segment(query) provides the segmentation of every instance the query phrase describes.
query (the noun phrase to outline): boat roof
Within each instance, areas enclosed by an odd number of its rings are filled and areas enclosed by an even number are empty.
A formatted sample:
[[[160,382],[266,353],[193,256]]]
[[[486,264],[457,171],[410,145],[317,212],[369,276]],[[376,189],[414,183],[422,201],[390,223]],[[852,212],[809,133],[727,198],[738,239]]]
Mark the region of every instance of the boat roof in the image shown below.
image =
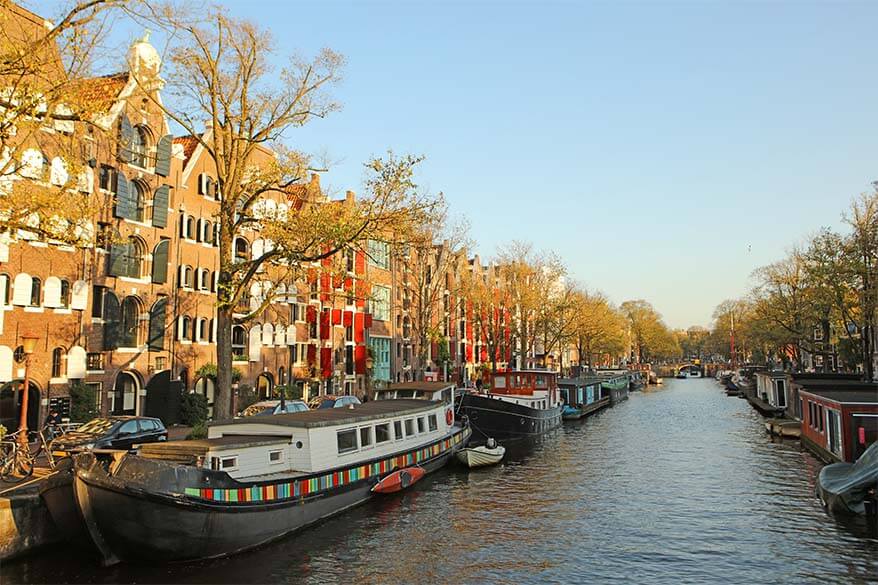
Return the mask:
[[[440,403],[436,401],[430,401],[411,399],[396,399],[392,400],[375,400],[350,407],[336,408],[327,408],[295,413],[280,414],[269,417],[261,417],[259,421],[251,417],[210,423],[209,427],[214,428],[238,425],[260,425],[302,428],[312,428],[328,426],[336,426],[361,422],[367,420],[390,417],[400,415],[409,415],[432,410]]]
[[[149,443],[141,445],[139,449],[139,454],[145,456],[180,454],[195,455],[203,455],[213,448],[231,445],[238,447],[250,447],[274,444],[285,444],[289,442],[288,437],[274,437],[262,435],[227,435],[219,438],[184,440]]]
[[[502,371],[494,372],[489,372],[490,375],[498,376],[502,375],[513,374],[545,374],[558,375],[558,372],[551,370],[533,368],[535,369],[520,369],[516,370],[510,369]]]
[[[852,384],[837,388],[815,387],[803,387],[802,391],[834,402],[843,403],[859,403],[878,404],[878,384],[861,382],[858,384]]]
[[[386,388],[377,391],[379,392],[384,391],[413,390],[423,392],[437,392],[449,388],[453,389],[456,385],[452,382],[417,381],[393,383],[388,384]]]
[[[557,383],[560,386],[584,386],[597,384],[604,380],[605,378],[591,376],[589,377],[565,378],[558,379]]]

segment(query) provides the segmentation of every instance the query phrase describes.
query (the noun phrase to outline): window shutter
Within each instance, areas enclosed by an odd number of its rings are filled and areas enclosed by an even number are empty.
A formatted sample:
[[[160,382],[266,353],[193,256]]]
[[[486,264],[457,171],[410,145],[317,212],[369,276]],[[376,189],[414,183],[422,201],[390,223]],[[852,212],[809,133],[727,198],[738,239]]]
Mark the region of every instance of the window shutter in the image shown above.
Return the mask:
[[[170,163],[172,151],[172,145],[173,139],[172,135],[164,135],[158,142],[156,146],[156,154],[155,173],[166,178],[170,172]]]
[[[136,212],[136,194],[124,174],[121,171],[116,174],[116,197],[114,209],[114,217],[121,218],[133,219]]]
[[[250,329],[249,338],[249,361],[258,362],[261,358],[262,341],[261,336],[261,325],[255,325]]]
[[[207,193],[206,181],[207,175],[201,172],[198,177],[198,195],[206,195]]]
[[[152,282],[162,284],[167,283],[167,275],[169,248],[170,240],[164,239],[159,242],[154,249],[152,261]]]
[[[6,346],[0,346],[0,382],[7,382],[13,379],[12,373],[13,371],[13,350]]]
[[[163,228],[167,226],[167,222],[169,203],[169,186],[163,185],[154,192],[152,215],[152,223],[154,227],[159,227]]]
[[[32,286],[32,277],[25,273],[19,273],[14,280],[13,288],[12,305],[25,306],[30,305]]]
[[[117,297],[111,293],[107,293],[104,298],[103,317],[104,321],[103,350],[114,350],[118,348],[120,333],[121,309],[120,304]]]
[[[167,302],[167,298],[161,298],[153,304],[150,310],[149,317],[149,331],[148,346],[150,350],[156,351],[160,351],[164,349],[165,326]]]
[[[67,353],[67,367],[66,374],[68,379],[82,379],[86,377],[87,355],[85,349],[79,346],[73,346]]]
[[[108,274],[112,276],[128,276],[128,243],[116,243],[111,246],[110,252]]]
[[[117,154],[119,159],[125,162],[131,162],[131,149],[134,138],[134,129],[126,115],[122,114],[120,121],[120,128],[118,150]]]
[[[53,308],[61,306],[61,282],[59,278],[54,276],[51,276],[46,279],[44,287],[44,306]]]
[[[279,324],[275,326],[274,339],[274,345],[279,346],[285,345],[286,335],[285,328],[283,324]]]
[[[76,280],[71,287],[71,301],[70,305],[73,310],[84,310],[87,308],[88,300],[88,291],[89,287],[87,282],[82,280]]]
[[[296,329],[297,329],[295,324],[291,323],[286,330],[286,344],[291,346],[296,344]]]

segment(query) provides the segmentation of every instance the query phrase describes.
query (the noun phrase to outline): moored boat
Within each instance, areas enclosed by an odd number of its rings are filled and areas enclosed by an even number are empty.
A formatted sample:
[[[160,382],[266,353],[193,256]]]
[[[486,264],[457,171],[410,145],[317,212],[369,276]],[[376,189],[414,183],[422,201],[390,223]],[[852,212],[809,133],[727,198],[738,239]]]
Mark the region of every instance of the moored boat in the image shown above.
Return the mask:
[[[501,438],[516,438],[538,435],[560,426],[563,406],[556,384],[557,373],[546,370],[511,370],[486,374],[484,391],[467,393],[461,399],[459,412],[467,416],[475,437],[486,439],[490,437]]]
[[[495,439],[488,439],[487,444],[473,447],[467,447],[459,450],[456,455],[458,461],[470,468],[474,468],[492,465],[499,463],[505,455],[505,447],[496,443]]]
[[[602,388],[601,379],[596,377],[581,377],[577,378],[566,378],[558,380],[558,389],[564,404],[562,415],[562,420],[578,420],[600,409],[610,405],[610,394],[608,388],[605,392]]]
[[[604,395],[609,395],[610,403],[614,405],[628,399],[629,395],[629,381],[626,373],[622,370],[597,370],[597,376],[601,382],[601,390]]]
[[[394,471],[383,478],[370,489],[374,493],[389,494],[398,492],[409,487],[424,477],[426,472],[421,466],[413,466]]]
[[[142,446],[137,456],[125,453],[86,453],[75,456],[74,494],[91,537],[107,563],[123,560],[180,561],[225,556],[269,542],[368,500],[376,483],[400,469],[418,466],[427,474],[440,468],[470,439],[470,428],[455,422],[453,403],[424,400],[377,400],[350,408],[330,409],[221,422],[209,426],[207,439],[160,443]]]

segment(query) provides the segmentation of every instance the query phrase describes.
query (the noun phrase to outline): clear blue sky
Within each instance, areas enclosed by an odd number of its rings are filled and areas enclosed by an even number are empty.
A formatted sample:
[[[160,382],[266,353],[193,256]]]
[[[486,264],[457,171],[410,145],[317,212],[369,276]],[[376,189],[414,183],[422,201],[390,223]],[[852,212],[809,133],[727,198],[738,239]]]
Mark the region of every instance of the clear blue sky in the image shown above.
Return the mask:
[[[228,0],[230,10],[273,30],[279,56],[296,50],[309,55],[326,45],[347,55],[345,80],[335,92],[345,109],[292,135],[297,147],[312,151],[327,150],[338,163],[324,180],[339,190],[361,185],[361,162],[388,149],[427,155],[420,179],[423,185],[445,193],[454,210],[469,217],[482,256],[490,256],[500,244],[519,238],[560,253],[575,279],[606,292],[615,302],[641,297],[653,303],[671,326],[708,325],[715,304],[747,290],[752,269],[779,258],[787,248],[825,224],[838,226],[842,209],[878,175],[878,3],[808,2],[638,2],[269,2]]]

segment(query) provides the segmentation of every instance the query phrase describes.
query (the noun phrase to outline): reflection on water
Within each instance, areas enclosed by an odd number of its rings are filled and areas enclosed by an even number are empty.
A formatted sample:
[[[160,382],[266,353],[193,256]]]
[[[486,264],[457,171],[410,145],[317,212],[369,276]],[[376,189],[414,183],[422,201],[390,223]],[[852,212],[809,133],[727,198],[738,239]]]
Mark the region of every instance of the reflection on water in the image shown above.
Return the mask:
[[[2,567],[2,582],[58,582],[324,583],[331,582],[561,583],[598,582],[662,583],[699,582],[754,583],[863,583],[878,579],[878,538],[854,522],[839,522],[826,515],[813,494],[819,463],[793,442],[773,441],[765,434],[760,417],[742,400],[727,397],[711,379],[669,380],[663,390],[633,394],[629,401],[532,441],[508,443],[507,458],[501,466],[470,472],[454,467],[428,477],[405,494],[380,498],[307,531],[254,552],[227,559],[162,567],[123,565],[105,569],[71,551],[54,549]]]

